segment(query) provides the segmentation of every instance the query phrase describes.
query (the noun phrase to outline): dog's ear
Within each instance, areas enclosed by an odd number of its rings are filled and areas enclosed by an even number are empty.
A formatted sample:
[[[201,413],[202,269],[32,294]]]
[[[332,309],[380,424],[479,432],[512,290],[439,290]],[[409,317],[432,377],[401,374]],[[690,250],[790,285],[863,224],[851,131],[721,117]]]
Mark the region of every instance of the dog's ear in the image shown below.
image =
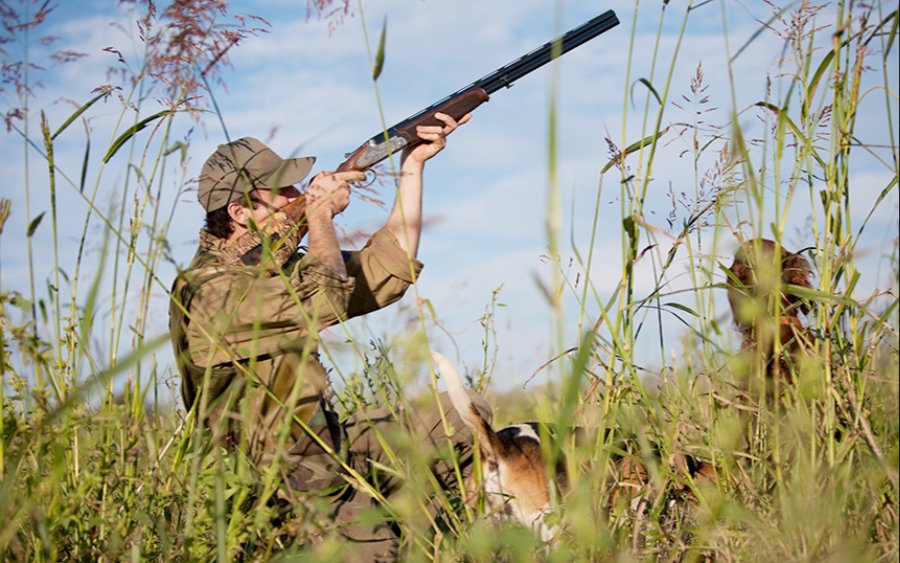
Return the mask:
[[[486,458],[496,458],[500,448],[500,441],[490,424],[480,412],[470,397],[458,373],[450,361],[444,356],[437,352],[432,352],[432,356],[436,368],[445,381],[451,402],[465,424],[470,427],[478,437],[482,450]]]

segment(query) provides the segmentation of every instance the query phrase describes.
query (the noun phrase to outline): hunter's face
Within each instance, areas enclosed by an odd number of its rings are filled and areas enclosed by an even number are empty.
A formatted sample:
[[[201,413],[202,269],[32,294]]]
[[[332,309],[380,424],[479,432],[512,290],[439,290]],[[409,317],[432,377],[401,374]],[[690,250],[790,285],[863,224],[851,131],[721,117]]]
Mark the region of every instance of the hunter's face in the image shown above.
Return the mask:
[[[255,189],[251,194],[251,200],[256,204],[253,213],[254,220],[259,221],[265,218],[273,212],[280,209],[297,198],[300,194],[299,190],[293,186],[287,186],[276,189]]]

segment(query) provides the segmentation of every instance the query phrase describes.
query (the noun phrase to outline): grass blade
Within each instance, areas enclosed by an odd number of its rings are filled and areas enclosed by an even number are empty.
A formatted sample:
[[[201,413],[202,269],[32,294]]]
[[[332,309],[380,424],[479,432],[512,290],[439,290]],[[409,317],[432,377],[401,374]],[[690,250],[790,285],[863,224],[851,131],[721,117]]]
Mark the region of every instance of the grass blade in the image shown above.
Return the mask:
[[[606,172],[613,166],[619,163],[623,163],[626,156],[654,143],[664,136],[668,131],[670,127],[667,127],[654,134],[652,134],[628,146],[618,155],[605,164],[601,170],[601,174]]]
[[[56,130],[50,138],[51,141],[56,139],[70,124],[98,101],[108,96],[110,92],[106,91],[96,96],[80,107]]]
[[[381,31],[377,51],[373,68],[373,81],[377,81],[382,72],[385,58],[386,32],[386,17],[385,17]]]
[[[42,212],[36,216],[31,222],[28,227],[26,234],[27,238],[31,238],[36,230],[40,224],[46,212]]]
[[[116,154],[123,144],[154,121],[168,115],[172,114],[175,110],[168,109],[159,112],[140,121],[126,131],[114,141],[103,158],[101,162],[106,163]]]
[[[659,105],[662,105],[662,99],[657,91],[650,82],[650,81],[645,78],[641,78],[632,86],[631,93],[632,101],[632,105],[634,105],[634,87],[639,83],[644,85],[650,92],[657,101]]]

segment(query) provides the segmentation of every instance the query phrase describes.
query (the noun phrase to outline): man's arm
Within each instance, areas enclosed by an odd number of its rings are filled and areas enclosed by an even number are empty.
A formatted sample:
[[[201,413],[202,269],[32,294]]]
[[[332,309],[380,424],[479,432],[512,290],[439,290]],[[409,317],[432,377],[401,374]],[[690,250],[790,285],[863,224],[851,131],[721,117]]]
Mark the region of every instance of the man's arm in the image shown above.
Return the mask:
[[[417,128],[417,135],[424,141],[411,149],[403,152],[397,194],[393,207],[384,228],[392,233],[401,247],[412,258],[416,257],[421,233],[422,219],[422,202],[423,174],[425,162],[441,151],[446,145],[446,137],[460,125],[464,124],[471,118],[471,114],[467,114],[458,121],[443,113],[438,113],[434,116],[444,124],[437,126],[421,126]]]
[[[364,172],[349,171],[347,172],[324,172],[317,175],[312,181],[306,193],[306,218],[309,231],[308,249],[307,254],[317,259],[324,268],[340,279],[347,279],[347,272],[339,245],[333,221],[333,217],[344,210],[349,204],[349,187],[348,182],[365,180]]]

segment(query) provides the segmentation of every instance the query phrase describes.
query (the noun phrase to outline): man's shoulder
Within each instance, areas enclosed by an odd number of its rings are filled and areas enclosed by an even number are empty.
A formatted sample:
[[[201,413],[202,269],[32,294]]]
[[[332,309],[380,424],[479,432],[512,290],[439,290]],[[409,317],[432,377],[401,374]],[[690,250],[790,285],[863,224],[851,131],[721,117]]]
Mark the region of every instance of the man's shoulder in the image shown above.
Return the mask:
[[[257,268],[242,266],[229,266],[216,262],[208,262],[200,264],[192,264],[178,274],[174,288],[189,292],[192,296],[200,292],[204,292],[210,288],[230,285],[247,283],[258,275]]]

